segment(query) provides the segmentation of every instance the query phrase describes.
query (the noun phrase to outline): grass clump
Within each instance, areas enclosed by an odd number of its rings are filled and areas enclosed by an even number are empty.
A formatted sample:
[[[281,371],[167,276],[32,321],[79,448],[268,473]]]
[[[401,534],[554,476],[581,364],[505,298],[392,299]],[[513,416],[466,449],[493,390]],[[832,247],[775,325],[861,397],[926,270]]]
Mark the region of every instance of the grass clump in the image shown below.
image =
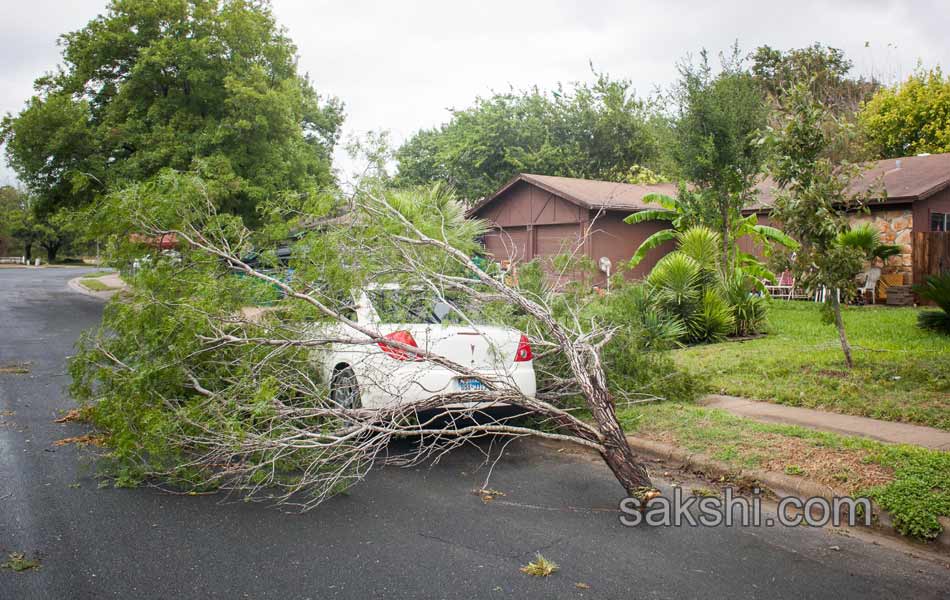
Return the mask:
[[[93,278],[84,278],[80,280],[80,284],[90,290],[98,292],[107,291],[118,289],[107,285],[97,279]]]
[[[557,564],[547,559],[538,553],[535,559],[519,569],[521,572],[531,576],[540,577],[548,577],[559,569]]]

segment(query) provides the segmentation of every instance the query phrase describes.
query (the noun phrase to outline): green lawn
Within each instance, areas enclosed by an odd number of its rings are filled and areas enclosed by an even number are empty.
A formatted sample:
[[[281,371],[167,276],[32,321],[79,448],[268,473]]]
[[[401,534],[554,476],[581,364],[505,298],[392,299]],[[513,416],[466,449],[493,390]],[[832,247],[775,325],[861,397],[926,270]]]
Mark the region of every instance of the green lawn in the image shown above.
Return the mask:
[[[659,402],[618,410],[618,417],[625,430],[641,438],[654,440],[702,453],[734,466],[737,470],[753,468],[776,471],[821,482],[847,494],[867,495],[893,515],[897,529],[905,534],[925,539],[936,537],[942,529],[938,517],[950,516],[950,453],[905,445],[892,445],[865,439],[843,436],[790,425],[761,423],[733,415],[725,411],[677,402]]]
[[[775,301],[769,313],[769,333],[761,338],[692,347],[673,352],[676,362],[699,377],[707,391],[895,421],[919,423],[950,430],[950,337],[916,328],[917,308],[855,307],[844,309],[844,319],[849,338],[854,349],[855,367],[851,373],[846,370],[834,326],[823,323],[816,303]]]
[[[81,285],[88,289],[99,292],[104,291],[109,291],[114,290],[119,288],[111,287],[102,282],[97,279],[93,278],[84,278],[80,280]]]

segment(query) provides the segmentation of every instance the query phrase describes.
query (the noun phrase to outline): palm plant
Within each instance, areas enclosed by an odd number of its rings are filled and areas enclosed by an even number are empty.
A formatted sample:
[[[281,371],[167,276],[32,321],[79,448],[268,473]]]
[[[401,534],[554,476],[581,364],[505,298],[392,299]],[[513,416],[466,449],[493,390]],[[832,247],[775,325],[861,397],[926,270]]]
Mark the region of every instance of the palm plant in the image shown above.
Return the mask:
[[[918,314],[918,327],[950,335],[950,272],[946,272],[940,275],[927,277],[924,284],[917,286],[915,290],[921,298],[935,302],[941,310],[933,310],[923,311]]]
[[[670,227],[656,232],[643,241],[628,264],[632,268],[641,262],[649,251],[677,238],[676,234],[703,223],[704,217],[690,204],[668,195],[657,193],[650,193],[643,198],[647,202],[658,204],[661,208],[644,210],[630,215],[624,219],[627,224],[635,224],[656,221],[665,221],[670,223]],[[752,215],[734,220],[730,223],[730,240],[737,240],[743,237],[748,237],[767,251],[774,243],[793,250],[798,248],[798,243],[779,229],[771,226],[758,224],[756,215]],[[738,245],[734,245],[733,251],[736,262],[749,262],[750,259],[758,261],[751,255],[740,250]]]
[[[878,258],[885,261],[892,256],[899,255],[901,251],[901,246],[892,244],[881,244],[879,230],[868,223],[852,227],[838,234],[835,242],[839,245],[859,249],[863,252],[867,260]]]
[[[664,314],[681,324],[686,342],[715,342],[735,333],[748,334],[761,325],[764,312],[764,301],[760,298],[755,302],[751,300],[754,278],[738,266],[734,269],[728,280],[738,282],[728,286],[723,272],[719,250],[720,235],[706,226],[695,226],[673,234],[678,245],[677,250],[662,258],[647,277],[647,283],[657,308]]]

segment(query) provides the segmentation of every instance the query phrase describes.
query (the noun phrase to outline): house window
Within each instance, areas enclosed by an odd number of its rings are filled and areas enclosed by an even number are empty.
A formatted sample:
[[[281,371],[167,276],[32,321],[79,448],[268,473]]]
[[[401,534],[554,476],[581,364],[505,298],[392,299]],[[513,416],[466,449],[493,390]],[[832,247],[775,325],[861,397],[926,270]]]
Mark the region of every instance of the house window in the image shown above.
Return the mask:
[[[931,212],[931,231],[936,231],[943,232],[950,231],[950,214],[945,213]]]

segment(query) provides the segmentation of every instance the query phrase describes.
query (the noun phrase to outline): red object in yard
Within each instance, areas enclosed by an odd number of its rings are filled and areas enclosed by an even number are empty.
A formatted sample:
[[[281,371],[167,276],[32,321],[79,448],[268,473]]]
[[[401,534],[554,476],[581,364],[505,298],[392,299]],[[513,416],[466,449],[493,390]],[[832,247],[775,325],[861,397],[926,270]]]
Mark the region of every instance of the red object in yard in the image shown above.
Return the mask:
[[[420,361],[424,359],[421,356],[383,342],[378,342],[380,349],[389,356],[397,360],[406,361]],[[385,338],[410,347],[419,348],[410,331],[400,330],[388,334],[384,336]]]
[[[533,359],[533,353],[528,339],[526,335],[522,333],[514,361],[517,362],[525,362]]]
[[[176,248],[178,244],[177,236],[173,233],[168,233],[157,236],[149,236],[142,234],[134,233],[129,235],[129,241],[146,245],[161,250],[170,250]]]

